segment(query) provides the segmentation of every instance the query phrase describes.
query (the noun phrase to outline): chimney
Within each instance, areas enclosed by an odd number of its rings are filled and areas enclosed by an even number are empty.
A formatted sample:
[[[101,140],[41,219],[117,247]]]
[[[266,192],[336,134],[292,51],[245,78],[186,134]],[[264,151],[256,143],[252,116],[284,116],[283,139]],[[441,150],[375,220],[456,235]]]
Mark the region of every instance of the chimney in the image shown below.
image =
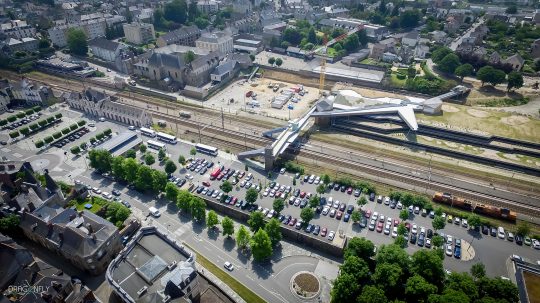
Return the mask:
[[[45,291],[44,291],[42,292],[41,293],[41,298],[46,302],[51,302],[52,298],[52,295],[49,293]]]
[[[83,211],[79,211],[78,214],[79,217],[82,217],[83,213]]]
[[[95,233],[92,233],[91,235],[94,242],[97,242],[97,238]]]
[[[76,217],[76,215],[75,214],[71,214],[69,217],[70,222],[71,221],[75,219]]]
[[[93,232],[93,228],[91,224],[89,223],[87,223],[86,226],[87,229],[89,234],[92,234]]]
[[[51,281],[51,286],[57,291],[59,291],[60,290],[62,285],[57,281]]]

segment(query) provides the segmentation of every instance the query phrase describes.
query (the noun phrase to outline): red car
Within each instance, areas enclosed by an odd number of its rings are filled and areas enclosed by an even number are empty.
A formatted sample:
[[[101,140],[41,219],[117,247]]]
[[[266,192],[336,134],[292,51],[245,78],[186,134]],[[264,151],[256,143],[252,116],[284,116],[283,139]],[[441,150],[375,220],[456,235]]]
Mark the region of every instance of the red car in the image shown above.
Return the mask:
[[[341,220],[343,214],[342,211],[338,211],[336,215],[336,219]]]
[[[370,218],[372,213],[371,210],[367,210],[366,212],[365,210],[365,216],[366,218]]]
[[[406,221],[405,226],[408,231],[410,231],[411,227],[411,225],[408,221],[407,223]]]
[[[209,187],[210,185],[211,184],[207,181],[205,181],[201,183],[206,187]]]
[[[249,91],[246,93],[246,97],[251,97],[251,96],[253,93],[253,91]]]
[[[306,192],[301,192],[300,195],[301,198],[304,198],[306,196]]]
[[[394,219],[394,226],[398,226],[399,224],[400,223],[398,219]]]
[[[327,228],[325,227],[324,226],[321,230],[320,234],[322,237],[326,237],[327,232]]]
[[[237,197],[233,197],[233,199],[231,199],[230,205],[235,205],[238,200]]]
[[[296,224],[297,220],[298,219],[294,218],[290,220],[289,225],[290,226],[294,226]]]
[[[381,233],[383,229],[383,222],[379,222],[378,221],[377,226],[376,228],[377,232]]]
[[[349,187],[347,190],[347,194],[350,194],[348,195],[352,194],[353,190],[352,187]]]
[[[223,171],[222,174],[221,172],[217,178],[218,180],[222,180],[224,176],[224,175]]]

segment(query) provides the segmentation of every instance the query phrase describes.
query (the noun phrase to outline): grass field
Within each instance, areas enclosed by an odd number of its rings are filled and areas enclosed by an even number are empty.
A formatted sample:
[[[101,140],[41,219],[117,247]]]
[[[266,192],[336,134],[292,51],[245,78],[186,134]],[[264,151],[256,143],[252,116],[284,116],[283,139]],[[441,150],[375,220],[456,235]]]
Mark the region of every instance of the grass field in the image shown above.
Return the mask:
[[[243,284],[238,281],[232,277],[218,266],[213,263],[204,257],[195,250],[188,245],[184,243],[184,245],[188,246],[191,250],[195,252],[197,256],[197,262],[199,263],[213,274],[219,279],[225,283],[239,295],[243,299],[247,302],[252,303],[262,303],[267,302],[253,292]]]
[[[529,301],[531,303],[540,303],[540,276],[528,272],[524,272],[523,274],[528,295]]]

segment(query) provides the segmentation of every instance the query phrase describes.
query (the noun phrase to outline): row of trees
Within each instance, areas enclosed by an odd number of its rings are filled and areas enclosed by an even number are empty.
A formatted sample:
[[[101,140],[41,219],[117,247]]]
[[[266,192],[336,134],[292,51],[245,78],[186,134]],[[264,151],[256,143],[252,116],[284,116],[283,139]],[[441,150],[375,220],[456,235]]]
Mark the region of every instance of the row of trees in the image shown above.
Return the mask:
[[[393,8],[389,10],[389,1],[383,1],[385,0],[379,2],[379,7],[375,10],[365,10],[365,4],[359,4],[351,8],[350,13],[351,17],[360,19],[369,20],[373,23],[388,26],[394,29],[410,29],[417,26],[422,17],[425,13],[425,11],[415,10],[417,9],[407,10],[400,13],[400,8],[403,8],[404,4],[403,2],[393,2]]]
[[[403,302],[436,302],[441,303],[460,302],[464,303],[473,302],[518,302],[518,293],[517,288],[512,282],[497,278],[492,279],[486,276],[485,269],[482,263],[474,264],[471,269],[471,274],[465,273],[446,273],[443,267],[444,251],[439,248],[432,250],[419,250],[411,256],[398,244],[382,245],[375,256],[373,243],[367,239],[355,237],[349,241],[344,253],[345,260],[335,281],[331,294],[332,302],[359,302],[364,303]]]
[[[43,109],[39,106],[36,106],[31,108],[24,111],[19,112],[16,114],[8,116],[6,119],[1,119],[0,122],[0,126],[2,126],[6,125],[11,122],[15,122],[17,119],[32,115],[41,111]]]
[[[158,29],[169,29],[169,30],[178,28],[182,25],[195,24],[199,29],[204,29],[210,24],[209,17],[200,11],[197,6],[197,1],[193,0],[188,2],[184,0],[173,0],[165,5],[163,9],[156,9],[154,12],[154,26]],[[230,9],[225,9],[229,14],[223,14],[222,11],[218,12],[215,21],[215,25],[222,25],[224,15],[228,15],[230,19]]]
[[[56,116],[60,115],[58,118],[54,116],[49,117],[33,123],[26,127],[26,126],[21,128],[21,129],[10,132],[9,136],[13,139],[16,138],[21,135],[26,136],[48,126],[56,122],[57,122],[57,120],[61,118],[61,114],[57,114]]]

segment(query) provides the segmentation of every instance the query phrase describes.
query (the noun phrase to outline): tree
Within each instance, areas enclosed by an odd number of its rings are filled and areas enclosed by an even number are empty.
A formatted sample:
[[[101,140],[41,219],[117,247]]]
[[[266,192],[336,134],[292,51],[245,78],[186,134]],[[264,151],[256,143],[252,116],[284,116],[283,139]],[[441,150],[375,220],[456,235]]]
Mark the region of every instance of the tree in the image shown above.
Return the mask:
[[[475,228],[481,225],[482,224],[482,220],[479,215],[473,214],[469,216],[468,223],[471,227]]]
[[[280,58],[276,58],[275,63],[278,67],[282,65],[283,64],[283,60]]]
[[[169,175],[176,171],[177,167],[173,161],[171,160],[167,160],[164,167],[165,172]]]
[[[195,20],[199,15],[198,7],[197,6],[197,1],[192,0],[189,2],[188,9],[188,19],[190,22],[194,22]]]
[[[273,246],[275,246],[281,241],[282,237],[280,222],[277,219],[273,218],[268,221],[265,227],[265,230],[269,237]]]
[[[122,167],[124,171],[124,178],[127,182],[131,183],[135,183],[137,179],[137,173],[140,165],[139,165],[135,159],[131,158],[127,158],[122,162]]]
[[[195,220],[201,222],[205,221],[205,212],[206,204],[202,198],[196,196],[192,198],[190,205],[191,213]]]
[[[328,174],[324,174],[322,177],[323,184],[327,185],[329,184],[331,180],[329,175]]]
[[[459,66],[455,69],[455,75],[461,78],[461,81],[463,81],[464,77],[466,77],[472,75],[473,71],[474,70],[472,65],[467,63]]]
[[[317,196],[312,196],[309,201],[309,205],[311,208],[315,208],[319,206],[320,206],[320,198]]]
[[[307,39],[310,43],[317,44],[317,37],[315,31],[316,30],[312,27],[311,27],[308,33]]]
[[[442,216],[443,212],[443,211],[441,207],[437,207],[434,212],[436,216]]]
[[[251,236],[249,232],[245,227],[246,226],[241,225],[237,232],[236,237],[236,242],[239,248],[244,249],[247,247],[250,241]],[[225,229],[224,227],[224,231],[225,233]]]
[[[324,194],[326,191],[326,186],[323,184],[319,184],[316,189],[317,193],[320,195]]]
[[[184,59],[186,62],[188,64],[194,61],[196,57],[195,53],[194,52],[190,50],[191,51],[189,51],[184,55]]]
[[[245,198],[247,203],[252,204],[257,200],[258,196],[258,191],[254,188],[249,188],[246,192],[246,196]]]
[[[444,219],[440,216],[435,216],[435,217],[432,221],[432,225],[435,231],[440,230],[444,228],[446,223]]]
[[[352,34],[346,38],[343,47],[349,52],[353,52],[357,50],[360,46],[360,44],[359,39],[357,34]]]
[[[302,219],[302,223],[304,226],[308,225],[311,220],[312,220],[314,216],[314,212],[312,208],[308,207],[306,207],[301,210],[300,217]]]
[[[453,52],[450,48],[446,47],[441,47],[432,52],[431,59],[437,64],[446,56],[449,54],[452,54]]]
[[[516,14],[517,12],[517,6],[515,5],[511,5],[507,7],[505,12],[508,14]]]
[[[17,215],[11,214],[9,214],[9,215],[5,217],[0,219],[0,232],[9,232],[13,231],[18,227],[20,223],[20,219]]]
[[[368,260],[370,258],[374,255],[374,244],[369,240],[362,237],[362,238],[357,237],[353,237],[348,243],[345,249],[344,254],[344,258],[346,259],[350,256],[356,256],[364,260]]]
[[[166,4],[164,8],[164,12],[163,15],[166,20],[172,21],[180,24],[184,24],[186,20],[187,5],[185,1],[183,0],[173,0],[173,1]]]
[[[147,146],[145,144],[141,144],[139,147],[139,151],[142,153],[145,153],[147,150]]]
[[[470,299],[464,292],[451,289],[446,289],[443,293],[442,295],[434,295],[429,299],[431,300],[440,303],[452,303],[457,302],[464,303],[468,303],[471,301]]]
[[[394,244],[402,248],[405,248],[407,244],[407,239],[402,236],[401,236],[394,238]]]
[[[412,67],[408,67],[407,72],[407,76],[408,78],[413,79],[416,75],[416,68]]]
[[[530,234],[531,227],[530,226],[527,222],[523,221],[520,221],[517,225],[516,233],[521,236],[526,236]]]
[[[259,229],[264,228],[265,224],[264,220],[264,216],[262,213],[258,211],[255,211],[250,214],[250,218],[248,220],[248,225],[249,225],[252,232],[257,232]]]
[[[351,215],[351,218],[354,223],[356,223],[360,222],[362,216],[360,212],[356,210],[354,210]]]
[[[159,149],[158,154],[158,158],[161,162],[166,156],[166,153],[164,149]]]
[[[146,153],[144,159],[146,165],[151,165],[155,163],[155,157],[150,153]]]
[[[107,172],[111,170],[111,166],[112,155],[108,151],[101,149],[94,150],[96,149],[93,150],[89,152],[90,166],[102,172]]]
[[[388,300],[386,296],[384,291],[376,286],[366,285],[363,289],[361,295],[357,298],[356,302],[359,303],[384,303],[388,302]]]
[[[268,60],[268,62],[270,65],[274,65],[276,59],[274,57],[270,57]]]
[[[507,302],[511,302],[515,303],[519,302],[518,295],[518,291],[517,287],[512,281],[505,280],[500,277],[498,277],[493,279],[483,278],[481,289],[485,295],[493,298],[497,298],[501,300],[506,300]]]
[[[230,236],[234,234],[234,225],[233,220],[226,216],[226,217],[223,218],[221,223],[223,231],[223,235],[228,236],[226,237],[230,238]],[[210,212],[212,212],[211,210]]]
[[[494,86],[498,84],[503,83],[506,77],[506,75],[503,70],[496,69],[491,66],[487,65],[479,69],[476,75],[478,79],[482,82],[483,87],[484,83],[488,83]]]
[[[418,10],[407,10],[403,12],[402,12],[400,16],[400,27],[403,28],[412,28],[417,26],[420,19],[420,14]]]
[[[379,250],[376,257],[377,261],[377,264],[382,263],[386,263],[397,264],[403,271],[407,272],[410,266],[410,258],[407,252],[401,247],[394,244],[388,245],[382,245]]]
[[[87,37],[85,33],[82,29],[74,28],[70,28],[67,33],[67,43],[71,53],[81,56],[86,56],[88,50]]]
[[[404,221],[408,219],[409,218],[409,214],[408,210],[404,209],[400,211],[399,215],[400,219]]]
[[[164,172],[156,170],[152,170],[152,189],[156,192],[158,193],[163,191],[164,190],[167,183],[167,176]]]
[[[283,33],[283,40],[288,42],[292,45],[297,45],[301,42],[302,36],[300,32],[297,29],[289,27],[285,29]]]
[[[131,149],[127,151],[126,154],[126,158],[130,158],[135,159],[136,157],[136,151],[132,149]]]
[[[231,183],[230,182],[226,180],[227,181],[225,181],[220,185],[220,189],[226,194],[228,194],[231,190],[232,192],[232,188],[233,188]]]
[[[357,34],[360,45],[361,46],[366,46],[368,43],[369,37],[368,39],[367,33],[365,29],[362,29],[355,34]]]
[[[421,250],[414,253],[412,257],[411,271],[421,276],[432,283],[438,286],[442,285],[445,278],[445,273],[443,269],[443,259],[439,256],[437,252],[433,250]]]
[[[444,243],[444,238],[441,236],[437,235],[433,237],[432,242],[433,246],[436,247],[442,247],[442,246]]]
[[[274,211],[278,213],[279,215],[284,208],[284,203],[283,199],[279,198],[275,198],[273,202],[273,207]]]
[[[357,283],[355,278],[353,275],[345,273],[346,274],[340,274],[335,280],[331,292],[331,303],[350,302],[355,302],[358,295],[360,291],[360,284]]]
[[[120,156],[113,158],[111,164],[111,171],[113,175],[117,178],[121,180],[124,180],[125,176],[124,164],[125,158]]]
[[[475,300],[478,296],[478,288],[473,279],[468,273],[461,273],[453,272],[446,278],[445,285],[445,290],[452,289],[457,291],[461,291],[467,295],[471,300]]]
[[[348,274],[352,275],[355,279],[356,283],[363,284],[369,281],[370,277],[370,271],[367,262],[356,256],[350,256],[345,259],[344,263],[340,267],[340,274]]]
[[[404,234],[408,231],[407,230],[404,223],[402,222],[398,225],[397,230],[397,234],[401,236],[406,235]]]
[[[518,72],[514,71],[513,71],[508,74],[507,85],[507,91],[509,91],[513,89],[518,89],[522,87],[524,82],[522,74]]]
[[[217,215],[214,210],[210,210],[207,215],[207,218],[206,223],[208,227],[213,229],[218,223],[219,225],[219,220]]]
[[[400,281],[403,274],[402,270],[399,266],[395,264],[385,263],[377,263],[374,273],[372,277],[374,283],[391,293],[392,292],[397,290],[396,287],[401,287]]]
[[[456,69],[460,64],[459,58],[456,54],[452,53],[451,53],[447,55],[438,63],[438,68],[442,71],[448,73],[454,73]]]
[[[147,166],[141,165],[138,168],[137,173],[137,177],[135,181],[135,187],[140,190],[143,191],[149,190],[152,188],[153,180],[153,173],[152,169]]]
[[[253,256],[256,261],[263,261],[267,259],[271,256],[272,252],[272,243],[270,238],[265,230],[261,228],[254,234],[250,241],[250,245]]]
[[[429,295],[437,293],[437,288],[435,285],[431,284],[425,279],[421,275],[415,274],[407,279],[405,286],[405,292],[406,296],[417,302],[424,301],[428,298]]]
[[[168,181],[165,187],[165,194],[166,198],[170,201],[176,202],[178,197],[178,191],[179,191],[177,187],[174,183]]]
[[[357,203],[360,208],[367,204],[368,202],[368,201],[365,196],[361,196],[357,201]]]
[[[185,190],[179,190],[179,191],[177,195],[177,205],[179,209],[184,211],[187,212],[190,210],[190,205],[193,198],[193,196],[189,191]]]
[[[476,279],[480,279],[486,276],[486,272],[485,267],[483,263],[476,263],[472,265],[470,271],[471,275]]]

